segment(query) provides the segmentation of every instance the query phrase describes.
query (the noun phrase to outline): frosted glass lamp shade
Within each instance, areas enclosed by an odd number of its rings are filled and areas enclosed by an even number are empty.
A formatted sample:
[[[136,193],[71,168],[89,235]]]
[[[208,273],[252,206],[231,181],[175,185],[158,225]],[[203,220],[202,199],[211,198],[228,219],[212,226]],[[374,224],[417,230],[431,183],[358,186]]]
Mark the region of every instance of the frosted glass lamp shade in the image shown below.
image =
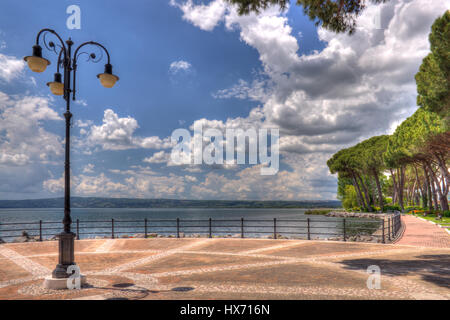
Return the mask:
[[[34,72],[41,73],[45,71],[47,67],[50,63],[49,61],[41,57],[33,56],[28,56],[24,58],[27,63],[29,68]]]
[[[61,80],[62,78],[61,74],[59,73],[55,73],[53,82],[48,82],[47,85],[50,89],[53,94],[59,96],[63,95],[64,93],[64,86]]]
[[[102,85],[107,88],[112,88],[118,80],[119,78],[116,76],[112,74],[106,73],[101,73],[103,74],[99,74],[98,77],[99,78]]]
[[[39,45],[35,45],[34,47],[33,45],[33,52],[32,56],[28,56],[23,59],[27,62],[27,63],[30,69],[34,72],[40,73],[45,71],[48,65],[50,65],[50,61],[42,57],[42,49]]]
[[[109,64],[105,64],[105,69],[104,73],[96,75],[99,78],[102,85],[107,88],[112,88],[119,79],[119,77],[113,74],[112,73],[112,65],[108,63]]]
[[[59,96],[63,95],[64,91],[64,85],[62,83],[56,82],[51,82],[47,85],[50,87],[51,92],[55,95]]]

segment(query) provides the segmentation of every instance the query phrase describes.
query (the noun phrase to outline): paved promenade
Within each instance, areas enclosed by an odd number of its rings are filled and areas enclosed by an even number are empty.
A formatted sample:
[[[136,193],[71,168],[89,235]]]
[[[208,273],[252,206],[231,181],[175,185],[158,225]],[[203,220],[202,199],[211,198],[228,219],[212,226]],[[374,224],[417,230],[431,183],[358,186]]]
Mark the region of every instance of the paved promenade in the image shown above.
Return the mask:
[[[450,299],[450,248],[422,247],[408,245],[296,240],[245,239],[195,239],[191,238],[173,239],[144,239],[86,240],[76,241],[76,262],[87,277],[89,286],[80,290],[46,290],[42,288],[43,278],[50,275],[57,262],[57,241],[0,244],[0,299],[223,299]],[[367,284],[368,275],[367,268],[374,265],[379,266],[381,273],[381,289],[368,289]]]
[[[402,221],[406,227],[405,231],[402,238],[397,242],[398,244],[430,247],[445,248],[450,248],[450,235],[445,230],[445,229],[426,221],[420,219],[411,215],[402,215]]]

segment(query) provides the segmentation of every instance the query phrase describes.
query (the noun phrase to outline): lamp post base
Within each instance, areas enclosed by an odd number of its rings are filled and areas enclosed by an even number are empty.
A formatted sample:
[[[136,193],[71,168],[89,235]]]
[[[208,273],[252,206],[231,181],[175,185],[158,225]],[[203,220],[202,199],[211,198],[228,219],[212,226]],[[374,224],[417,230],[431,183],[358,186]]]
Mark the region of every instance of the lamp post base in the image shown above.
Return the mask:
[[[73,265],[75,265],[74,258],[74,245],[75,233],[69,232],[63,232],[57,235],[59,242],[59,262],[55,269],[52,273],[52,277],[55,279],[64,279],[69,278],[72,272],[68,272],[68,268]]]
[[[62,278],[59,279],[51,277],[48,277],[44,279],[43,287],[47,289],[58,290],[70,289],[68,285],[68,281],[71,281],[72,284],[76,282],[74,279]],[[86,284],[87,280],[86,281],[86,276],[82,275],[80,275],[80,287],[82,287]],[[73,288],[76,289],[76,287]]]
[[[59,242],[59,262],[53,272],[51,277],[45,278],[43,286],[48,289],[71,289],[76,288],[77,278],[79,278],[80,289],[86,282],[86,277],[80,274],[78,268],[69,268],[72,266],[76,266],[74,259],[74,241],[77,234],[70,232],[63,232],[57,235]]]

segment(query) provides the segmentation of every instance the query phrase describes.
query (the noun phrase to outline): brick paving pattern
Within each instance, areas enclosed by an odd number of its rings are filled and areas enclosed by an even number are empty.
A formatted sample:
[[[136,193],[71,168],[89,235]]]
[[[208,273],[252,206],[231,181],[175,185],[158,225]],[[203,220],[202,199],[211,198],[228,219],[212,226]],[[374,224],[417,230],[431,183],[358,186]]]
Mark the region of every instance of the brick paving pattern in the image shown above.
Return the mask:
[[[402,215],[402,221],[406,227],[405,231],[401,239],[396,243],[402,245],[407,245],[444,248],[450,248],[450,235],[445,230],[445,229],[431,223],[410,215]]]
[[[87,276],[88,286],[79,290],[47,290],[42,288],[43,279],[57,263],[57,253],[54,240],[38,243],[13,243],[0,245],[0,299],[229,299],[450,299],[450,246],[441,240],[437,246],[434,240],[419,241],[421,246],[413,246],[414,230],[411,226],[407,235],[408,245],[396,244],[350,243],[329,241],[249,239],[137,239],[93,240],[76,241],[76,260],[83,274]],[[367,284],[368,275],[367,268],[372,265],[378,265],[381,270],[381,289],[368,289]],[[425,248],[424,244],[435,244]]]

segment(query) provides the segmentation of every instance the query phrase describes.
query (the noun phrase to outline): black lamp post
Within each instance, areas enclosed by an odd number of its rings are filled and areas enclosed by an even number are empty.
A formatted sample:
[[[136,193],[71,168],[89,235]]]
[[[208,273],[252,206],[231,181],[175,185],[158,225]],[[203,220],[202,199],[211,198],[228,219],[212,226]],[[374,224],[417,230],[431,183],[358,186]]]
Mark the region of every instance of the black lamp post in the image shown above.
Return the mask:
[[[99,43],[91,41],[83,43],[75,50],[72,58],[72,46],[74,44],[70,38],[64,43],[60,36],[53,30],[49,29],[43,29],[37,34],[36,43],[33,47],[33,55],[24,58],[31,70],[39,73],[43,72],[50,63],[50,61],[42,57],[42,47],[38,44],[42,34],[45,48],[58,54],[57,71],[54,76],[54,81],[47,83],[52,93],[56,95],[62,95],[66,103],[66,111],[64,114],[66,122],[65,161],[65,184],[64,207],[64,220],[63,218],[64,231],[58,235],[59,243],[59,262],[52,274],[52,277],[57,279],[66,278],[70,276],[67,272],[68,267],[75,264],[74,259],[74,243],[75,235],[71,230],[70,201],[70,122],[72,115],[70,111],[70,95],[75,101],[77,60],[82,53],[87,54],[86,52],[78,52],[81,48],[87,45],[93,45],[102,49],[107,54],[107,62],[104,73],[97,75],[102,85],[111,89],[119,78],[112,74],[112,67],[109,54],[105,47]],[[47,43],[45,38],[47,34],[53,34],[59,41],[59,45],[51,41]],[[88,55],[88,61],[98,62],[101,58],[97,60],[95,54],[92,53]],[[59,72],[60,66],[64,68],[64,79]],[[73,84],[71,88],[71,73],[73,70]],[[57,46],[59,49],[59,54],[57,51]]]

